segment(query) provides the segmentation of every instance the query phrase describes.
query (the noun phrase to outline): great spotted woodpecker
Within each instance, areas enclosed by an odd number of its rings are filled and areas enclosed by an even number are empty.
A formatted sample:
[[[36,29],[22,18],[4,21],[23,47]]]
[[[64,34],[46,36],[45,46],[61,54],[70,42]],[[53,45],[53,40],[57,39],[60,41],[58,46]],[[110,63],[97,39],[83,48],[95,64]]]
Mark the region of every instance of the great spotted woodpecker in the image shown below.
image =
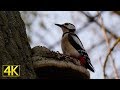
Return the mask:
[[[86,51],[85,50],[83,45],[79,38],[75,33],[76,29],[74,25],[70,23],[65,23],[63,24],[54,24],[56,25],[60,27],[61,27],[61,28],[63,32],[61,44],[62,49],[63,53],[63,54],[68,55],[77,59],[79,59],[79,60],[81,64],[81,65],[90,70],[93,72],[94,72],[94,68],[91,63],[90,59]]]

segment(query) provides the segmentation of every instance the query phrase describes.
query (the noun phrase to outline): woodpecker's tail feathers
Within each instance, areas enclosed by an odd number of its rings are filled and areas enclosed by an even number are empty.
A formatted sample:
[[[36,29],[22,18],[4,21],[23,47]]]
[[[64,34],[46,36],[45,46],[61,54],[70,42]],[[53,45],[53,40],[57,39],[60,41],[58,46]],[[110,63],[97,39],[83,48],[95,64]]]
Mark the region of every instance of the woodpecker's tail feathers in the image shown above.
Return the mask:
[[[88,63],[87,63],[86,67],[93,72],[95,72],[94,68],[90,62]]]

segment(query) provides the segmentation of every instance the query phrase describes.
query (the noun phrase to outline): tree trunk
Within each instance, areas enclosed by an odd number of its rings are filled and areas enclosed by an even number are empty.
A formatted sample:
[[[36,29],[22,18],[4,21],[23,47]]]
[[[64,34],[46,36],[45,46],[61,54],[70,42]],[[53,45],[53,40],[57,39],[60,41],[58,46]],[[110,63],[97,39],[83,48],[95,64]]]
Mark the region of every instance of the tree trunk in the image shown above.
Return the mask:
[[[36,75],[33,69],[33,67],[31,57],[31,49],[29,44],[27,38],[25,27],[25,25],[22,19],[21,18],[20,13],[17,11],[0,11],[0,77],[1,79],[8,78],[10,77],[3,77],[2,74],[2,65],[20,65],[20,77],[16,77],[18,80],[18,78],[27,79],[32,79],[36,78]]]

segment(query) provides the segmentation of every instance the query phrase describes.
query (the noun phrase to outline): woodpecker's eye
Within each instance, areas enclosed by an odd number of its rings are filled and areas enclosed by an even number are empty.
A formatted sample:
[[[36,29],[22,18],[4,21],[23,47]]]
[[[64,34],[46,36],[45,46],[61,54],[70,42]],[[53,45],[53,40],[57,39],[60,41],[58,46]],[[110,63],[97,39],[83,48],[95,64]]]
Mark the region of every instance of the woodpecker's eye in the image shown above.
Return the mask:
[[[67,23],[65,23],[65,25],[70,25]]]

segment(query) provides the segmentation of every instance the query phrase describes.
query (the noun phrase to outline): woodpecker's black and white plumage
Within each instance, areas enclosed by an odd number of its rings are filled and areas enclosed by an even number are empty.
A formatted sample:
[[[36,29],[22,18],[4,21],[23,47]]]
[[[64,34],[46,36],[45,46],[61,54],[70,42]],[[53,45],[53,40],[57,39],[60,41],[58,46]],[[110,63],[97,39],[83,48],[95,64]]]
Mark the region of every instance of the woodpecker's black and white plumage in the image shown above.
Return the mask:
[[[63,54],[68,55],[75,58],[80,60],[81,65],[90,70],[93,72],[94,72],[94,68],[91,63],[90,59],[86,51],[85,50],[83,45],[79,38],[75,33],[76,28],[75,27],[73,24],[69,23],[66,23],[62,24],[54,24],[62,28],[63,33],[62,38],[61,45],[63,53]]]

